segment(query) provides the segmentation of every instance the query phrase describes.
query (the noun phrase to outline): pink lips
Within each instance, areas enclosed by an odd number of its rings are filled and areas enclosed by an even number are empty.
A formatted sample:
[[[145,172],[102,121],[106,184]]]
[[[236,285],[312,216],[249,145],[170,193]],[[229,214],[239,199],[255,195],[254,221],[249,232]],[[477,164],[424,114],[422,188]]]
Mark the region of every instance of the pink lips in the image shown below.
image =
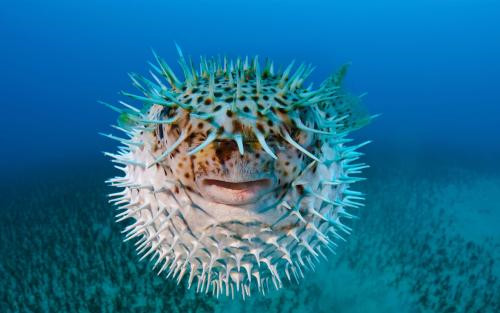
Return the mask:
[[[261,179],[250,181],[234,182],[212,179],[203,179],[202,184],[205,196],[216,202],[225,204],[236,205],[248,204],[256,201],[272,187],[272,183],[270,179]]]

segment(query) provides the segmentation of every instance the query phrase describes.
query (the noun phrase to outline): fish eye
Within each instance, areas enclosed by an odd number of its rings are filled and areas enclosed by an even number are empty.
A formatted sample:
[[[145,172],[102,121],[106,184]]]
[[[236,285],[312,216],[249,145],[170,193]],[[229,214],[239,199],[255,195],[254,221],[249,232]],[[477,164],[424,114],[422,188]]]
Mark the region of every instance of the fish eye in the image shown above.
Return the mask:
[[[161,139],[165,138],[164,137],[163,125],[159,124],[161,125],[158,125],[157,130],[158,137]]]

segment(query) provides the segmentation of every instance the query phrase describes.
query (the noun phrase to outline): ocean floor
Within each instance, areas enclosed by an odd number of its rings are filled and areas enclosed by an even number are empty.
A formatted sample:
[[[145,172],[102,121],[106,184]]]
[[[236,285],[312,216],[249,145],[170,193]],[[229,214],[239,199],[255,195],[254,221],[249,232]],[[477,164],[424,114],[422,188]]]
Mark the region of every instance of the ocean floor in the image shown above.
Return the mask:
[[[366,206],[354,214],[360,217],[352,222],[353,232],[346,242],[340,243],[336,255],[330,254],[328,262],[324,261],[299,284],[291,283],[285,288],[264,297],[257,294],[244,301],[197,294],[151,271],[152,264],[138,260],[132,243],[122,243],[121,226],[114,223],[115,210],[107,202],[106,194],[111,191],[102,181],[108,176],[107,167],[79,166],[79,171],[63,168],[54,175],[49,169],[4,186],[0,190],[0,226],[2,230],[0,241],[0,312],[269,312],[314,312],[359,313],[474,312],[487,313],[500,311],[500,173],[450,165],[428,166],[406,166],[404,162],[391,164],[372,160],[367,180],[356,188],[368,194]]]

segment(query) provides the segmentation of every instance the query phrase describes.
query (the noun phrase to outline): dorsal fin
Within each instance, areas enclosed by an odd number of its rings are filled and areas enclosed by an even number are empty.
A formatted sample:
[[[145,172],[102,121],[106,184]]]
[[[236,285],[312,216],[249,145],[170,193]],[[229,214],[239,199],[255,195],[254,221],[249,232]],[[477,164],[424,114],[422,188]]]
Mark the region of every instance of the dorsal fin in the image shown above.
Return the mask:
[[[361,128],[368,124],[374,116],[370,115],[362,104],[361,98],[366,94],[358,96],[353,95],[345,91],[342,85],[348,69],[351,63],[347,63],[340,67],[340,69],[325,80],[321,85],[325,88],[339,88],[339,91],[337,92],[338,98],[330,101],[331,105],[329,109],[334,111],[335,115],[339,117],[347,115],[347,117],[342,121],[343,125],[340,129],[349,131]]]

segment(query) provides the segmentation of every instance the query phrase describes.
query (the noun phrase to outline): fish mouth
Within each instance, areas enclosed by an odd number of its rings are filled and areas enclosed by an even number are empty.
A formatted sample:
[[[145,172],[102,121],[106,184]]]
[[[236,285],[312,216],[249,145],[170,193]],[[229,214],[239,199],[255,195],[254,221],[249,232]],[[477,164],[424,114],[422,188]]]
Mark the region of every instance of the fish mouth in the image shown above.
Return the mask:
[[[253,203],[259,200],[259,198],[268,192],[273,189],[273,181],[269,178],[263,178],[254,180],[238,181],[229,181],[207,178],[201,180],[201,189],[203,196],[214,202],[231,205],[241,205]]]

